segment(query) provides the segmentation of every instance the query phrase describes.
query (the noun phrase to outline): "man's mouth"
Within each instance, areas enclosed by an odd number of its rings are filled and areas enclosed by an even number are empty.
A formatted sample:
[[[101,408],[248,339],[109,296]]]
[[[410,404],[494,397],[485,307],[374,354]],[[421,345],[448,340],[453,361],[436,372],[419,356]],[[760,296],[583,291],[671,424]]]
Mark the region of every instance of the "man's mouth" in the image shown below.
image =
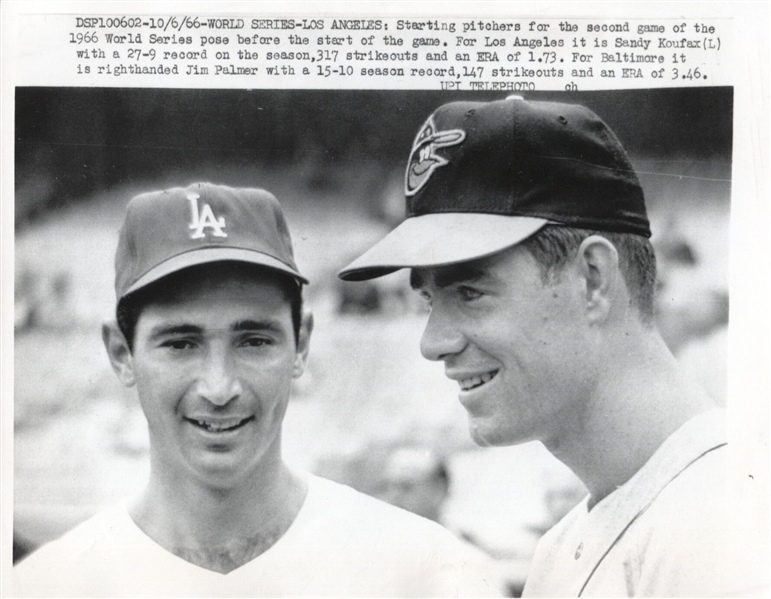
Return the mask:
[[[497,375],[498,370],[494,370],[489,372],[457,381],[462,391],[469,391],[479,387],[487,383]]]
[[[254,419],[254,416],[250,416],[245,418],[233,418],[225,420],[218,420],[202,418],[185,418],[185,420],[197,427],[209,432],[218,433],[233,431],[239,429]]]

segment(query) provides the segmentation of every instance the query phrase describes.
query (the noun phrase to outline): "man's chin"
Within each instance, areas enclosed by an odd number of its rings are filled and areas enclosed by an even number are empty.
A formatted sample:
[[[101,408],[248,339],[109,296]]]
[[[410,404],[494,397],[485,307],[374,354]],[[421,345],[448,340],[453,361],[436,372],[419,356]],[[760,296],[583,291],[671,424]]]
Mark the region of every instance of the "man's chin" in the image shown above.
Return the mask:
[[[501,430],[494,422],[479,421],[470,417],[469,420],[469,430],[471,437],[475,444],[481,447],[500,447],[516,445],[533,440],[532,438],[521,435],[512,434],[510,431]]]
[[[469,430],[471,437],[475,444],[481,447],[493,447],[506,444],[500,442],[494,430],[490,430],[490,427],[482,423],[475,422],[472,418],[469,421]]]

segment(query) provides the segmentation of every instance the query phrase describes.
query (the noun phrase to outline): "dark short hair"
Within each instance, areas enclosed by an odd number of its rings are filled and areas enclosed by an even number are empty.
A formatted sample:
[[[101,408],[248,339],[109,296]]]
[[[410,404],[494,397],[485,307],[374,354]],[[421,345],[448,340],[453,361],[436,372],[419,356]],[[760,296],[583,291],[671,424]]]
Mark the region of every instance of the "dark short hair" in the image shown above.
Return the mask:
[[[226,273],[236,278],[244,278],[256,275],[279,283],[290,306],[295,343],[299,343],[299,335],[303,309],[302,285],[292,277],[275,270],[243,262],[228,261],[196,265],[164,277],[122,298],[118,303],[116,310],[117,325],[125,338],[129,348],[132,352],[136,326],[143,310],[149,304],[173,291],[186,281],[211,273]]]
[[[542,278],[545,284],[556,280],[565,264],[574,256],[583,240],[592,235],[599,235],[609,240],[617,250],[619,257],[619,267],[629,292],[632,305],[638,310],[641,320],[646,324],[652,324],[654,316],[654,296],[656,280],[656,262],[654,250],[648,238],[637,234],[587,230],[558,225],[546,225],[536,233],[521,243],[540,265]]]

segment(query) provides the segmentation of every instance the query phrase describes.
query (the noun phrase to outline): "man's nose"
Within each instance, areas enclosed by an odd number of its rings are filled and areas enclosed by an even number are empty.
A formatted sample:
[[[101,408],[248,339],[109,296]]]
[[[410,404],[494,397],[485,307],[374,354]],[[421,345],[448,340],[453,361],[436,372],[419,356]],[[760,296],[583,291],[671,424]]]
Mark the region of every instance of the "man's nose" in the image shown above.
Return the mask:
[[[216,406],[224,406],[241,395],[242,389],[236,366],[233,359],[225,349],[213,348],[207,353],[206,363],[202,366],[198,381],[198,392],[200,396]]]
[[[420,346],[422,355],[429,360],[436,361],[443,360],[450,356],[461,352],[465,345],[464,337],[457,324],[457,320],[441,308],[434,306],[431,311],[422,337]]]

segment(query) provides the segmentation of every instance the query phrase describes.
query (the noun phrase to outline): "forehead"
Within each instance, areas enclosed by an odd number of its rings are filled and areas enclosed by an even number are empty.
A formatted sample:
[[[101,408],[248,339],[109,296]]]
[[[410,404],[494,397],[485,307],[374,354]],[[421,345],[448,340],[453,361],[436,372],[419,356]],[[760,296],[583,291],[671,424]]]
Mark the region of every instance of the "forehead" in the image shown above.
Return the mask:
[[[427,287],[434,287],[439,289],[462,283],[504,283],[515,282],[521,279],[526,268],[535,266],[534,259],[522,246],[515,246],[501,251],[493,255],[461,263],[444,266],[412,269],[410,276],[410,284],[415,289],[423,289]]]
[[[286,282],[279,276],[263,270],[232,268],[225,266],[220,268],[190,269],[162,279],[152,289],[148,289],[143,302],[142,315],[148,312],[157,316],[164,315],[207,317],[207,318],[226,317],[225,309],[237,309],[242,312],[264,313],[289,311],[290,300]]]

